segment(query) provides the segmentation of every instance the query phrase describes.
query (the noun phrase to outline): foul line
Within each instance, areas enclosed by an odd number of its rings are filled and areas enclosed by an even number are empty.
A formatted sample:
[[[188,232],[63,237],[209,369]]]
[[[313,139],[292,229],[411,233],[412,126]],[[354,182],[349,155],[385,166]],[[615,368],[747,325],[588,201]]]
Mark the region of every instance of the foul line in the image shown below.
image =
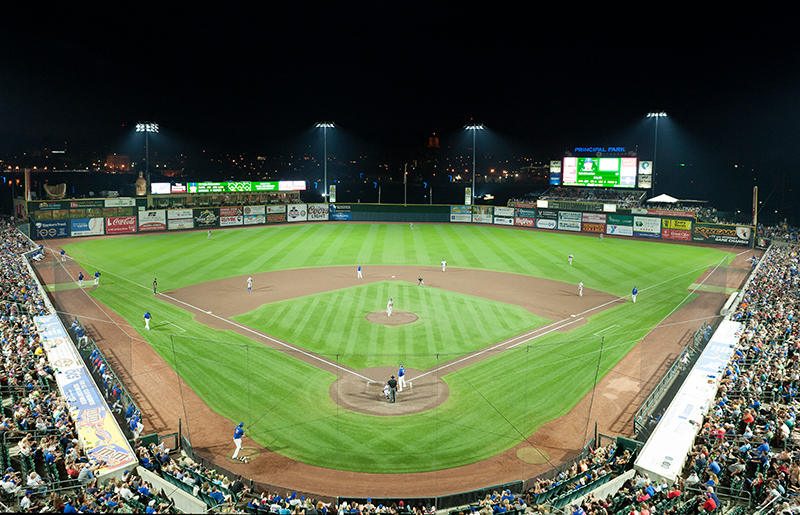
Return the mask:
[[[263,333],[254,330],[229,319],[224,318],[166,294],[160,294],[164,297],[186,306],[199,312],[213,317],[259,337],[268,340],[311,358],[317,360],[341,371],[349,373],[365,380],[371,381],[372,379],[346,368],[341,366],[336,363],[304,350],[281,341]]]

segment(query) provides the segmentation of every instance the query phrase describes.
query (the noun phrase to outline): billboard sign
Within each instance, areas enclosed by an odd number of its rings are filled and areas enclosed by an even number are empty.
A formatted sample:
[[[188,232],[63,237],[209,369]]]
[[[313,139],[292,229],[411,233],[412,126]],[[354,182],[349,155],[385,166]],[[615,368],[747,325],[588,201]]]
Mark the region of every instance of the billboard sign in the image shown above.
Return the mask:
[[[329,218],[329,204],[309,204],[307,211],[307,219],[310,221],[327,221]]]
[[[661,218],[649,217],[633,216],[633,228],[634,236],[641,237],[660,238],[661,234]]]
[[[37,238],[46,238],[48,237],[53,238],[69,237],[69,220],[55,220],[53,221],[39,221],[35,222],[36,233],[35,233]]]
[[[209,208],[207,209],[197,209],[193,210],[195,225],[198,228],[209,228],[218,226],[219,214],[218,208]]]
[[[183,218],[181,219],[168,219],[168,230],[177,230],[194,229],[194,218]]]
[[[352,220],[351,205],[337,204],[329,204],[329,214],[330,220],[337,220],[341,221],[346,220]]]
[[[292,204],[288,206],[287,217],[287,221],[290,222],[307,221],[307,204]]]
[[[473,222],[480,223],[486,223],[491,224],[493,220],[492,215],[493,210],[492,206],[477,206],[477,205],[473,207]]]
[[[751,227],[747,226],[740,226],[717,224],[695,223],[691,235],[691,241],[695,242],[719,244],[750,245],[753,236]]]
[[[535,219],[531,218],[521,217],[516,217],[514,220],[514,225],[518,226],[529,227],[535,227]]]
[[[219,213],[220,213],[219,220],[221,228],[222,227],[243,225],[242,207],[221,207]]]
[[[104,220],[101,216],[97,218],[89,218],[71,219],[71,236],[75,237],[80,236],[95,236],[104,234]]]
[[[139,213],[139,219],[138,230],[139,232],[158,231],[167,230],[167,225],[166,210],[152,210],[150,211],[143,211]]]
[[[451,205],[450,216],[450,222],[472,222],[472,212],[471,206],[467,205],[466,206],[458,205]]]
[[[557,225],[557,221],[552,219],[538,218],[536,220],[536,227],[542,229],[556,229]]]
[[[105,218],[105,232],[107,235],[112,234],[135,233],[137,226],[137,216],[122,216],[120,217],[109,217]]]

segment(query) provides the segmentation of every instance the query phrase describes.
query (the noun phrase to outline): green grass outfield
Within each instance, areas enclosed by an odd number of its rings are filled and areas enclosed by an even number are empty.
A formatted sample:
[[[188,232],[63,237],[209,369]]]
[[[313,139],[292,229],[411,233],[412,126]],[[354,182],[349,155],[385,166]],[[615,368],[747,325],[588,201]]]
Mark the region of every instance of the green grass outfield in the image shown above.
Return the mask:
[[[181,375],[214,411],[235,422],[245,421],[248,436],[276,452],[313,465],[363,472],[415,472],[448,468],[479,461],[512,447],[550,420],[566,413],[591,389],[598,364],[599,330],[605,338],[600,373],[601,378],[654,326],[672,311],[695,298],[687,289],[708,267],[728,264],[734,256],[721,250],[648,241],[590,236],[473,225],[417,225],[412,233],[407,224],[317,224],[265,226],[218,231],[207,241],[205,232],[179,232],[79,241],[65,245],[67,253],[89,270],[100,269],[102,286],[89,293],[137,327],[146,308],[157,314],[152,330],[142,335]],[[271,350],[231,331],[216,331],[195,322],[191,314],[152,296],[153,276],[167,290],[223,278],[292,268],[395,264],[437,267],[443,258],[453,267],[499,271],[547,278],[575,285],[580,279],[590,288],[624,298],[635,283],[641,292],[638,304],[626,302],[590,317],[588,323],[567,333],[553,333],[536,340],[533,347],[523,345],[443,377],[451,395],[440,407],[414,415],[383,417],[353,413],[335,404],[327,393],[336,376],[283,353]],[[387,282],[266,306],[239,317],[245,323],[325,355],[332,355],[354,367],[409,365],[411,358],[421,368],[453,359],[455,355],[492,344],[481,337],[500,338],[538,326],[544,320],[501,304],[426,287],[431,304],[464,303],[491,314],[498,331],[489,335],[473,328],[482,322],[456,308],[437,328],[426,326],[434,338],[416,338],[413,327],[375,328],[376,333],[362,334],[341,320],[342,312],[353,312],[364,297],[385,298],[384,288],[400,288],[402,283]],[[392,336],[398,339],[399,355],[364,352],[364,347],[396,329]],[[286,319],[290,311],[301,330],[295,330]],[[565,261],[570,252],[576,256],[572,268]],[[308,342],[294,341],[312,334]],[[422,308],[411,310],[424,317]]]

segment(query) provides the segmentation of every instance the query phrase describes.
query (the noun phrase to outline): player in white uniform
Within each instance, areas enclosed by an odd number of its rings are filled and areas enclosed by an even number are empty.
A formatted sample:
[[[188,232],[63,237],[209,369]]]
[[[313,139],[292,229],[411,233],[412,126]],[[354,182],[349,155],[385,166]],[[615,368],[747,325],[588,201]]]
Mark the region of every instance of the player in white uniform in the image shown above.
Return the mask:
[[[446,261],[444,260],[441,262],[442,266],[442,271],[445,272],[446,266]]]
[[[387,304],[387,316],[391,316],[393,308],[393,299],[390,298],[390,299]]]
[[[252,290],[252,286],[253,280],[252,276],[249,276],[247,280],[247,292],[251,292]]]
[[[579,281],[578,290],[579,288],[579,296],[582,297],[583,285],[582,281]]]
[[[571,253],[568,257],[568,261],[569,265],[572,265],[573,257],[573,256]]]

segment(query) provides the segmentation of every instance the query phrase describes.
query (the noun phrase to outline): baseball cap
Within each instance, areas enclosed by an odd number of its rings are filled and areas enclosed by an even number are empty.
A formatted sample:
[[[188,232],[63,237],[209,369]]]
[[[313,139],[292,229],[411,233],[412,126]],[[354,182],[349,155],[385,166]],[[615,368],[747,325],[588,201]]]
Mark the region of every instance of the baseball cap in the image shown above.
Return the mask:
[[[244,425],[244,423],[242,422],[240,422],[237,427],[243,427]]]

